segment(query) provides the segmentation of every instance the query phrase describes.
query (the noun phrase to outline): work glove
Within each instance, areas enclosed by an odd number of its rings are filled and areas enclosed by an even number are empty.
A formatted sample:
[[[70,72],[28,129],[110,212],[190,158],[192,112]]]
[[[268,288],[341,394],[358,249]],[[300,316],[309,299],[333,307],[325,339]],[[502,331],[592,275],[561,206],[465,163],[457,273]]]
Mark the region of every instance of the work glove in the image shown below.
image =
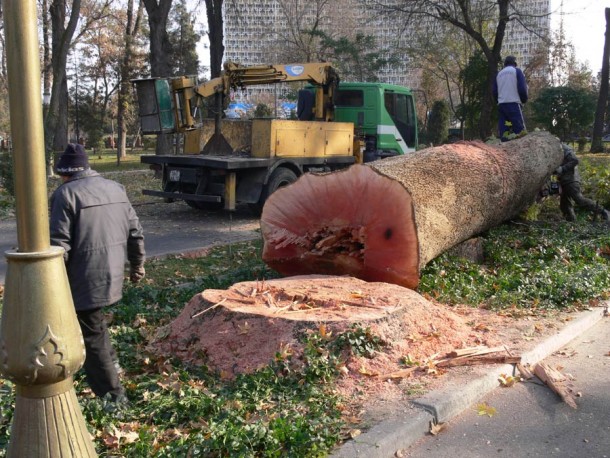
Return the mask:
[[[130,280],[133,284],[137,283],[145,277],[145,270],[143,265],[139,265],[135,266],[131,266],[130,271]]]
[[[555,174],[557,175],[561,175],[561,174],[563,170],[561,166],[560,166],[555,170]]]

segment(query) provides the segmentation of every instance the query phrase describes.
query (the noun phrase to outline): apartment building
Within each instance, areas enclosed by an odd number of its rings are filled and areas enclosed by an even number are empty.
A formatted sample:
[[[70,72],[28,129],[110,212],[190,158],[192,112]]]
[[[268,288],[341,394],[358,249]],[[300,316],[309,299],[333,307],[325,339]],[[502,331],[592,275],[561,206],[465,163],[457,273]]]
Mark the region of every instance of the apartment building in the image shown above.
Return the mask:
[[[225,2],[225,59],[247,65],[284,62],[291,57],[285,53],[286,44],[296,26],[291,22],[295,16],[304,19],[315,17],[315,9],[316,1],[300,2],[293,0],[236,0],[236,2]],[[375,37],[378,47],[388,49],[401,49],[409,36],[409,31],[402,29],[404,21],[400,20],[390,21],[385,17],[365,9],[360,2],[353,0],[333,0],[320,28],[330,32],[342,27],[347,31],[357,30]],[[518,57],[520,65],[525,66],[533,57],[550,30],[550,0],[516,0],[512,7],[524,15],[527,25],[511,20],[507,29],[503,45],[504,55],[512,54]],[[398,66],[384,69],[379,75],[380,81],[417,87],[419,74],[406,56],[401,58]],[[388,3],[401,0],[384,0]],[[296,9],[301,4],[301,10]]]

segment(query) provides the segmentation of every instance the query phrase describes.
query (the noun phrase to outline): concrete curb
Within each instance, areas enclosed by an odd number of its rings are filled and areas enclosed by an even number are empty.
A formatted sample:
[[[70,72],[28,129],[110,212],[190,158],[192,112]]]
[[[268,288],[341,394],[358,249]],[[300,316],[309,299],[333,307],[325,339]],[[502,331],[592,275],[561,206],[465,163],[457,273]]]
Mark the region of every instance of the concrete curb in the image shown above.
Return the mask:
[[[428,433],[431,421],[443,424],[462,412],[498,386],[498,378],[500,374],[514,373],[514,365],[507,364],[493,367],[483,376],[464,384],[450,384],[442,390],[431,392],[418,399],[413,401],[404,418],[385,421],[378,424],[356,438],[345,443],[329,456],[336,458],[364,457],[371,458],[387,458],[395,456],[396,450],[405,449]],[[596,324],[606,315],[609,303],[605,302],[603,306],[580,314],[578,318],[571,322],[555,335],[551,336],[531,350],[522,355],[522,362],[531,365],[544,359]]]

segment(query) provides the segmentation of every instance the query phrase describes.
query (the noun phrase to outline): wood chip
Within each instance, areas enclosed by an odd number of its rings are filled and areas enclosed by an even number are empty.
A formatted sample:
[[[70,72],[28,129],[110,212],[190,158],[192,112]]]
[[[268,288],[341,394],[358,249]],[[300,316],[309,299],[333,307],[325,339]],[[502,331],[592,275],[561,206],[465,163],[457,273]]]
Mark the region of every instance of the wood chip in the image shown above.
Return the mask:
[[[219,306],[225,302],[227,298],[225,297],[219,302],[211,306],[206,309],[195,314],[191,316],[191,319],[193,319],[207,312],[208,311],[213,309]]]
[[[534,376],[529,367],[529,365],[525,365],[521,363],[518,363],[517,366],[516,366],[520,374],[523,379],[528,380],[532,379]]]
[[[563,401],[576,410],[577,406],[571,387],[567,386],[567,378],[559,371],[544,363],[538,363],[534,368],[533,373],[539,378],[557,394],[561,397]]]
[[[419,366],[414,366],[405,369],[379,376],[380,378],[384,380],[395,379],[406,378],[414,374],[412,373],[422,368]]]

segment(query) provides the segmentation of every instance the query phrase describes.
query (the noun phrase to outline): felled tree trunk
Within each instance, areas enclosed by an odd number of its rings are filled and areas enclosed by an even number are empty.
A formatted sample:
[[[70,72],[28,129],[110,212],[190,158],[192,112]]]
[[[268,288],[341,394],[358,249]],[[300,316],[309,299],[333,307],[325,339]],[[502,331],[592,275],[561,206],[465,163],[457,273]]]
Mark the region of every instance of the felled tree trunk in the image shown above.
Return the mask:
[[[539,132],[496,146],[475,142],[463,142],[425,149],[409,155],[391,158],[363,165],[355,165],[344,171],[323,175],[306,174],[293,184],[277,191],[267,200],[262,213],[261,226],[264,240],[263,259],[269,266],[285,275],[310,274],[349,275],[369,281],[381,281],[413,288],[417,287],[421,270],[429,261],[458,243],[516,216],[533,202],[538,192],[554,169],[560,165],[563,155],[559,141],[549,133]]]

